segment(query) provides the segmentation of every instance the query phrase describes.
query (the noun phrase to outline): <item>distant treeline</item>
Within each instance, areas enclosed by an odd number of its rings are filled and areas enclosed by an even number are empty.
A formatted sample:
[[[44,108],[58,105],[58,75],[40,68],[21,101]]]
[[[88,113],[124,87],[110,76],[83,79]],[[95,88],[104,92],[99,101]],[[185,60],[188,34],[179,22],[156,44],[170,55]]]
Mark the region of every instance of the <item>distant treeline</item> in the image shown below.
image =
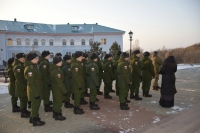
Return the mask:
[[[200,43],[197,43],[195,44],[185,48],[181,48],[169,49],[165,49],[165,47],[162,47],[164,48],[158,50],[159,54],[158,54],[161,59],[162,57],[163,61],[165,57],[165,53],[168,51],[171,51],[173,54],[176,60],[176,62],[180,64],[181,63],[187,63],[191,64],[196,63],[200,63]]]

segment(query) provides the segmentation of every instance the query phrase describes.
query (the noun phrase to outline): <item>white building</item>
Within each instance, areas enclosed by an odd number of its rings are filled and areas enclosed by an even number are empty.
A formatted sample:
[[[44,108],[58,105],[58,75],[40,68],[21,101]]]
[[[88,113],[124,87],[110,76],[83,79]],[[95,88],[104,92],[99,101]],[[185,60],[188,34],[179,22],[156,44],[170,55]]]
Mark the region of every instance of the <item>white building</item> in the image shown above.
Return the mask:
[[[41,52],[44,50],[48,50],[51,52],[52,56],[56,53],[60,52],[64,55],[67,54],[71,54],[78,50],[79,51],[88,51],[90,48],[90,43],[96,42],[101,42],[103,51],[108,53],[110,46],[116,41],[123,49],[123,37],[124,31],[111,28],[103,26],[97,24],[61,24],[57,25],[49,24],[34,23],[24,22],[20,22],[15,19],[14,21],[10,21],[0,20],[0,65],[2,65],[3,60],[7,60],[8,58],[12,57],[17,53],[21,52],[26,53],[30,51],[33,47],[35,51]]]

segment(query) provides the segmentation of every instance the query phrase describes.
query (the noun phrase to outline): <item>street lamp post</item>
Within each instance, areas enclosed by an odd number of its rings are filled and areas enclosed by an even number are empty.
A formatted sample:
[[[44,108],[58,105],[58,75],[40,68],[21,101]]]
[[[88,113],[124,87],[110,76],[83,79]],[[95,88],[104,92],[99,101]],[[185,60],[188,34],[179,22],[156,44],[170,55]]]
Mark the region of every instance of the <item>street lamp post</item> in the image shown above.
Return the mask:
[[[130,58],[131,56],[131,48],[132,40],[133,32],[131,31],[127,34],[129,34],[130,40]]]

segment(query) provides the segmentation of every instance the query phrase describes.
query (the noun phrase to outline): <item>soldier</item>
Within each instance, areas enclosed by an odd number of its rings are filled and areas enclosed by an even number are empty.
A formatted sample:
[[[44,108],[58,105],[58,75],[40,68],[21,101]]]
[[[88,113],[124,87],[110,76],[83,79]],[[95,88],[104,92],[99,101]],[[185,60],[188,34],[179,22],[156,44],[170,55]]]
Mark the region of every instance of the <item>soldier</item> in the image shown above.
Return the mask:
[[[110,89],[111,87],[112,89],[112,82],[114,78],[113,69],[111,59],[111,56],[112,58],[111,54],[106,54],[104,58],[103,71],[104,71],[103,75],[104,87],[104,98],[107,99],[112,99],[112,96],[109,95]]]
[[[119,84],[118,85],[119,89],[119,93],[120,107],[121,110],[129,110],[130,108],[128,107],[127,100],[128,92],[131,85],[131,81],[130,76],[131,78],[131,72],[129,62],[128,63],[129,58],[129,54],[125,52],[123,52],[118,62],[117,71]]]
[[[71,81],[72,89],[72,93],[74,93],[74,114],[84,114],[84,111],[80,108],[80,104],[81,94],[85,92],[85,83],[84,79],[83,70],[81,65],[82,57],[82,53],[78,51],[76,52],[75,52],[74,56],[75,60],[74,61],[71,65],[72,80]]]
[[[37,65],[39,58],[37,54],[35,53],[28,53],[26,57],[25,64],[25,66],[24,75],[27,81],[27,90],[28,100],[31,101],[31,108],[32,106],[31,112],[31,116],[29,122],[33,124],[33,126],[41,126],[45,124],[45,122],[41,121],[40,117],[39,119],[39,114],[38,114],[41,101],[42,98],[43,100],[43,88],[42,77],[41,73],[37,67],[36,65]]]
[[[69,55],[65,55],[63,58],[62,70],[64,74],[65,79],[64,84],[65,82],[65,87],[67,91],[67,96],[65,98],[65,108],[72,108],[74,107],[73,104],[70,103],[70,98],[72,93],[71,86],[71,77],[72,79],[71,70],[71,63],[70,65],[71,61],[71,56]]]
[[[132,70],[132,83],[131,88],[130,99],[134,99],[133,98],[136,100],[141,100],[143,99],[139,97],[139,91],[140,83],[142,79],[141,65],[140,56],[140,52],[139,50],[135,50],[134,52],[133,50],[133,54],[131,62]]]
[[[42,75],[43,84],[44,94],[44,108],[45,106],[44,111],[47,112],[52,112],[52,107],[50,107],[49,99],[50,97],[51,84],[50,77],[50,64],[48,60],[49,60],[50,56],[50,52],[48,51],[43,51],[42,54],[41,61],[40,59],[39,69]]]
[[[88,64],[86,69],[87,79],[87,88],[91,89],[90,90],[90,106],[89,106],[91,110],[98,110],[100,109],[97,104],[95,104],[97,92],[97,88],[99,88],[99,80],[98,75],[99,69],[96,63],[98,59],[98,55],[96,53],[92,53],[91,57],[90,58],[87,62]]]
[[[51,65],[50,72],[50,78],[52,82],[52,86],[53,102],[53,118],[55,118],[55,120],[59,120],[61,121],[66,119],[66,117],[62,116],[62,109],[61,111],[62,104],[64,100],[67,95],[67,91],[65,87],[64,81],[65,79],[63,71],[61,69],[62,64],[62,60],[61,56],[56,56],[54,57],[53,58],[53,64]]]
[[[98,77],[99,79],[99,88],[97,90],[97,95],[103,95],[103,92],[100,91],[100,87],[102,82],[103,77],[103,73],[102,62],[100,58],[99,57],[98,58],[97,62],[96,62],[99,69]],[[100,55],[101,54],[97,53],[98,57]]]
[[[116,81],[115,87],[116,89],[116,95],[119,96],[119,87],[117,86],[118,82],[117,78],[118,80],[117,75],[117,71],[118,61],[122,52],[120,51],[118,51],[113,61],[114,73],[114,74]]]
[[[83,54],[83,60],[82,61],[84,65],[85,75],[85,86],[86,84],[86,80],[87,78],[86,73],[86,69],[88,57],[88,54],[84,53]],[[89,95],[87,87],[86,86],[86,91],[84,95],[85,97],[89,97]]]
[[[15,82],[15,96],[18,97],[19,97],[20,101],[20,105],[21,117],[24,118],[28,118],[30,117],[30,113],[27,109],[27,101],[28,103],[27,94],[27,82],[24,76],[24,68],[25,54],[23,53],[18,53],[17,55],[16,53],[16,58],[14,62],[14,66],[13,71],[16,79]]]
[[[144,57],[142,61],[142,84],[143,96],[146,97],[151,97],[153,96],[149,94],[150,87],[151,85],[151,81],[155,76],[154,68],[152,62],[149,58],[150,54],[149,52],[145,52],[143,53]]]
[[[13,70],[14,62],[14,58],[9,58],[7,62],[7,70],[8,76],[10,80],[9,79],[9,83],[8,87],[9,93],[11,96],[12,110],[12,112],[20,112],[20,108],[21,107],[17,106],[17,103],[18,97],[15,96],[15,78]]]
[[[153,84],[153,90],[159,90],[160,88],[158,85],[159,76],[159,72],[162,65],[162,61],[161,58],[158,57],[158,53],[159,52],[155,51],[153,53],[152,61],[154,66],[155,76]]]
[[[56,53],[55,56],[59,56],[62,57],[62,54],[60,53]]]

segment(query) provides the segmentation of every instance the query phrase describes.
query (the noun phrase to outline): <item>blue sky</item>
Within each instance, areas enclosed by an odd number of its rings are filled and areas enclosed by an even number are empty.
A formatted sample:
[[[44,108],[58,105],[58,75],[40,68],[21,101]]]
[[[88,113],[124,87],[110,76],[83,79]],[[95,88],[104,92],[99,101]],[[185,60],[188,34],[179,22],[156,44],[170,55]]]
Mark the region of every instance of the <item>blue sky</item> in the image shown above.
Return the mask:
[[[133,33],[133,46],[135,41],[135,40],[139,40],[139,46],[145,50],[150,51],[156,50],[161,48],[164,46],[167,48],[186,47],[192,44],[200,42],[200,0],[122,0],[58,0],[54,1],[46,0],[0,0],[0,20],[13,20],[15,17],[19,21],[42,23],[57,24],[62,24],[69,23],[78,24],[89,23],[87,24],[96,23],[106,26],[126,31],[123,37],[124,50],[128,50],[130,46],[128,33],[131,29]]]

